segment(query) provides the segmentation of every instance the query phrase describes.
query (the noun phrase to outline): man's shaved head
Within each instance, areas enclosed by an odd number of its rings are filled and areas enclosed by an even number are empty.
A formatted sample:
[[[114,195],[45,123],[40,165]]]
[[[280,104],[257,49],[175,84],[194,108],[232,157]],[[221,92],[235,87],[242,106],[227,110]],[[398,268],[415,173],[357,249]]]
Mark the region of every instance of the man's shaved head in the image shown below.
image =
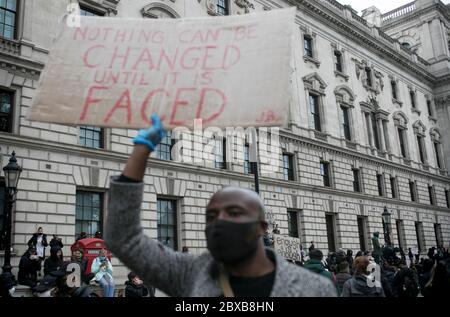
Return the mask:
[[[259,195],[255,192],[251,190],[232,186],[226,187],[220,190],[213,195],[207,207],[207,215],[209,210],[228,209],[235,207],[239,210],[239,207],[254,215],[253,219],[265,222],[265,207],[263,202]]]

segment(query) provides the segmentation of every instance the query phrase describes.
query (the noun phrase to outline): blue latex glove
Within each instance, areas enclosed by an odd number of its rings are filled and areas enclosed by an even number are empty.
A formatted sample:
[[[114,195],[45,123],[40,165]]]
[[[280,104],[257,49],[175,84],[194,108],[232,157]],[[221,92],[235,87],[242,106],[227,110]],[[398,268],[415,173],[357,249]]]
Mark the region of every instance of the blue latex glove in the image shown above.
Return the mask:
[[[151,117],[152,122],[152,126],[149,128],[140,130],[137,136],[133,140],[134,145],[146,145],[152,153],[156,147],[161,141],[165,137],[166,133],[160,119],[158,115],[154,114]]]

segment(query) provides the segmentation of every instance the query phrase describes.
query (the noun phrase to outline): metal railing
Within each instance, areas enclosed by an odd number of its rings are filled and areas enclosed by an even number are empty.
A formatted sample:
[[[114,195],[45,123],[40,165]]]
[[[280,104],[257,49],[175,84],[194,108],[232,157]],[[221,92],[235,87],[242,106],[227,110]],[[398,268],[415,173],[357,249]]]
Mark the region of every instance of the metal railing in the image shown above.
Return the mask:
[[[389,12],[382,15],[382,22],[385,22],[389,20],[394,19],[414,11],[416,8],[416,3],[415,1],[393,10]]]

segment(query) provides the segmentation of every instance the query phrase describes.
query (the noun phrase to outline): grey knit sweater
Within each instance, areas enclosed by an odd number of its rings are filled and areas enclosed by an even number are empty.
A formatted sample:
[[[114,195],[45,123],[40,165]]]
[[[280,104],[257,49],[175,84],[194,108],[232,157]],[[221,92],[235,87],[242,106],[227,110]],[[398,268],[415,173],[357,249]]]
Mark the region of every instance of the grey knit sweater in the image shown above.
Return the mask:
[[[141,203],[143,198],[143,183],[131,183],[119,182],[115,176],[111,180],[107,220],[104,232],[106,245],[125,265],[143,279],[145,284],[154,286],[170,296],[179,297],[219,297],[224,294],[218,282],[217,265],[209,252],[196,256],[172,251],[144,234],[140,222]],[[287,262],[281,257],[270,251],[269,255],[276,264],[276,273],[271,297],[336,297],[336,289],[329,280]]]

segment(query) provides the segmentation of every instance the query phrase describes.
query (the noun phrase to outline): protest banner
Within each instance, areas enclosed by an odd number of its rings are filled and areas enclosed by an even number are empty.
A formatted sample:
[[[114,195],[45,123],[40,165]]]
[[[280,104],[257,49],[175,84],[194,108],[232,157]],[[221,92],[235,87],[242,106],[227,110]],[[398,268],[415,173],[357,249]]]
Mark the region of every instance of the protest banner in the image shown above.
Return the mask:
[[[290,66],[295,7],[239,16],[174,19],[138,19],[95,17],[81,17],[79,26],[63,25],[61,33],[51,51],[40,81],[32,106],[27,116],[28,120],[73,125],[85,125],[136,129],[148,127],[150,123],[149,118],[152,113],[158,113],[167,129],[181,126],[192,127],[194,119],[203,119],[203,127],[214,126],[218,127],[281,126],[286,125],[289,111],[290,89]]]
[[[274,235],[274,247],[275,251],[286,259],[295,261],[299,262],[301,261],[300,246],[300,239],[296,238],[283,236],[279,235]]]

